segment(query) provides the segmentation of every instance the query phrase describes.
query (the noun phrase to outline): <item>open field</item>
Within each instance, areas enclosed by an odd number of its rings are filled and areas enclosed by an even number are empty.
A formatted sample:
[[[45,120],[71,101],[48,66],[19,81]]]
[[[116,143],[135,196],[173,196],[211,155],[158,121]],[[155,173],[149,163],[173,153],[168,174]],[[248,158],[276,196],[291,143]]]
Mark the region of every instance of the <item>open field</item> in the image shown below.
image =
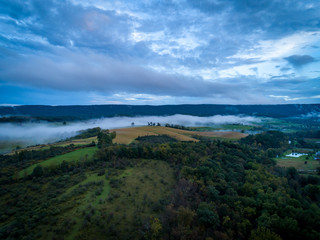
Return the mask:
[[[80,230],[82,226],[82,222],[83,218],[80,213],[87,211],[86,210],[91,208],[96,209],[107,197],[110,192],[110,187],[109,180],[106,179],[105,175],[99,176],[95,173],[88,173],[85,180],[67,189],[65,193],[61,195],[60,199],[63,201],[67,199],[72,200],[77,200],[77,205],[68,212],[63,215],[62,219],[72,214],[75,223],[69,234],[65,239],[75,239],[75,237]],[[84,193],[79,196],[74,196],[76,192],[83,188],[83,186],[91,186]],[[98,191],[98,194],[95,193]]]
[[[64,141],[59,142],[51,144],[44,144],[33,146],[32,146],[25,148],[17,150],[11,153],[17,152],[19,153],[20,151],[25,150],[42,150],[47,149],[51,146],[63,146],[61,147],[67,146],[71,144],[75,145],[76,146],[81,146],[86,145],[92,143],[92,141],[97,142],[97,137],[89,137],[91,138],[80,139]]]
[[[114,143],[123,144],[129,144],[133,142],[137,137],[142,136],[148,136],[167,135],[179,141],[192,141],[197,142],[200,141],[192,136],[201,136],[214,138],[229,139],[233,140],[242,138],[247,136],[248,134],[232,131],[201,131],[204,130],[209,130],[209,128],[205,128],[200,131],[195,131],[183,130],[174,128],[158,126],[144,126],[140,127],[124,128],[109,130],[117,133],[116,137],[113,141]],[[90,137],[90,138],[71,140],[58,142],[50,144],[44,144],[23,148],[13,151],[10,154],[18,153],[23,150],[29,150],[27,151],[36,150],[43,150],[47,149],[52,146],[54,147],[61,146],[63,147],[72,144],[76,146],[81,146],[89,144],[93,142],[97,143],[97,137]]]
[[[247,134],[236,132],[229,131],[223,132],[209,132],[191,131],[159,126],[144,126],[142,127],[125,128],[119,129],[115,129],[112,131],[116,131],[117,135],[114,141],[116,143],[124,144],[128,144],[134,141],[137,137],[141,136],[160,135],[167,135],[179,141],[193,141],[197,142],[198,140],[191,136],[202,136],[215,138],[236,139],[242,138],[247,136]]]
[[[34,164],[23,170],[19,172],[19,176],[22,177],[25,175],[27,175],[31,174],[34,168],[39,165],[46,167],[58,165],[65,161],[67,162],[78,161],[82,159],[91,159],[94,153],[96,152],[97,148],[95,147],[87,147],[89,148],[84,148],[80,149],[61,155],[56,156],[43,161],[39,163]]]
[[[238,132],[228,131],[225,132],[199,132],[199,133],[195,135],[198,135],[208,137],[216,138],[233,139],[238,139],[243,138],[249,135],[247,134],[242,133]]]
[[[66,141],[64,141],[53,144],[53,146],[66,146],[72,144],[76,145],[77,146],[86,145],[92,143],[92,141],[97,142],[97,137],[89,137],[91,138],[79,139],[72,140]]]
[[[291,152],[287,151],[284,155],[283,157],[278,158],[274,159],[277,161],[277,165],[281,166],[282,167],[294,167],[298,170],[316,170],[319,166],[320,168],[320,162],[313,159],[313,156],[302,155],[302,156],[296,158],[294,157],[286,157],[285,155],[289,154]],[[304,163],[307,162],[307,164]]]
[[[166,162],[155,160],[150,160],[140,159],[133,162],[134,166],[123,170],[110,169],[106,168],[106,174],[98,176],[96,172],[88,172],[85,179],[70,187],[57,197],[58,201],[57,209],[60,209],[56,226],[42,226],[42,239],[48,239],[55,235],[54,231],[64,231],[64,239],[93,239],[92,236],[98,236],[102,239],[113,236],[117,239],[132,239],[135,235],[134,228],[137,223],[143,221],[149,222],[150,217],[158,217],[158,213],[162,210],[170,196],[175,182],[173,169]],[[64,225],[67,220],[72,223],[67,229]],[[96,219],[105,219],[99,223],[101,227],[96,223]]]
[[[160,135],[151,131],[146,131],[141,127],[135,127],[133,128],[128,128],[116,129],[112,130],[115,131],[117,135],[116,134],[116,138],[112,141],[115,143],[122,144],[130,144],[135,139],[140,136],[145,136],[158,135]]]

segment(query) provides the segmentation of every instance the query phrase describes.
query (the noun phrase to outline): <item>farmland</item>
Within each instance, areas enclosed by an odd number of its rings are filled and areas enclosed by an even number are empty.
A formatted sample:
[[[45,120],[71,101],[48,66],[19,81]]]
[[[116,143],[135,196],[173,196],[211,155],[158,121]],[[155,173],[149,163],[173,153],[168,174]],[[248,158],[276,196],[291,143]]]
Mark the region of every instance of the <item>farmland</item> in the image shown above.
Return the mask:
[[[167,135],[179,141],[192,141],[196,142],[200,140],[193,137],[197,136],[201,136],[214,138],[231,139],[239,139],[243,137],[247,136],[247,134],[236,132],[229,131],[223,132],[218,132],[212,131],[208,132],[196,131],[191,131],[159,126],[142,126],[144,127],[124,128],[111,130],[114,131],[118,134],[113,142],[123,144],[128,144],[134,141],[137,137],[141,136],[162,135]]]
[[[275,159],[277,163],[278,166],[287,168],[289,167],[293,167],[297,169],[299,171],[316,171],[319,166],[320,168],[320,162],[316,160],[313,159],[314,154],[304,155],[303,155],[299,157],[290,157],[284,156],[290,153],[290,151],[286,151],[283,155],[282,157],[279,157]]]

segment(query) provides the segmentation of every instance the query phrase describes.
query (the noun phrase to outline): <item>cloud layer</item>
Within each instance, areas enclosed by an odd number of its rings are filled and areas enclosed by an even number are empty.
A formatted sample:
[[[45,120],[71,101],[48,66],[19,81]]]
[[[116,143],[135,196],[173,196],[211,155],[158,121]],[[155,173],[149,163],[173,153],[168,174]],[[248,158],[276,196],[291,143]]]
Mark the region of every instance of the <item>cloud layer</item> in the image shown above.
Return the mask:
[[[73,104],[77,101],[68,99],[65,95],[74,95],[81,104],[102,103],[158,104],[165,103],[249,103],[318,102],[319,83],[320,31],[320,2],[315,0],[261,0],[214,0],[153,1],[51,0],[44,1],[38,0],[23,1],[13,0],[5,0],[0,3],[0,91],[11,89],[2,99],[0,103],[23,104],[57,104],[52,100],[41,99],[39,95],[56,94],[63,104]]]
[[[171,116],[152,116],[130,117],[120,117],[96,119],[82,122],[74,122],[67,125],[61,125],[45,123],[40,124],[38,123],[28,123],[18,124],[4,123],[0,124],[0,141],[21,141],[27,143],[25,145],[46,143],[61,140],[76,135],[78,131],[90,128],[99,127],[103,129],[112,129],[126,127],[130,127],[132,122],[134,122],[136,126],[146,126],[148,122],[153,122],[160,123],[163,125],[167,123],[188,126],[203,126],[210,125],[231,124],[235,123],[244,124],[257,123],[261,121],[261,119],[256,117],[227,115],[225,116],[217,115],[209,117],[202,117],[183,115],[173,115]]]

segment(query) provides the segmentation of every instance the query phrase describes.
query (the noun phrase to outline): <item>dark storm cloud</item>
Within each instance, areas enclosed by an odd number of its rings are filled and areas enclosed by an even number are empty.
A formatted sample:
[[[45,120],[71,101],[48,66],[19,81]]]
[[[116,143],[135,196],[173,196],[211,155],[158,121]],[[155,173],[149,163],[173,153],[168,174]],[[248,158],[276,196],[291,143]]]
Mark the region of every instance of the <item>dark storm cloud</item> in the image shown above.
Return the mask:
[[[295,67],[300,67],[302,66],[316,61],[312,56],[306,55],[294,55],[284,58],[286,60],[290,63]]]

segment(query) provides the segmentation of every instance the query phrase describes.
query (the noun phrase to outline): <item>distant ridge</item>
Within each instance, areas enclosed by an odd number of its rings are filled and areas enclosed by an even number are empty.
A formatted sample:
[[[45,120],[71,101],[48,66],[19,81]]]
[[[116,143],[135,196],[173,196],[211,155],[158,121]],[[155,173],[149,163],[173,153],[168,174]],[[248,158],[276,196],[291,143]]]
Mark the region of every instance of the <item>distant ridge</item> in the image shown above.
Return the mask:
[[[226,105],[204,104],[186,104],[182,105],[162,105],[158,106],[144,105],[85,105],[63,106],[31,105],[9,106],[0,106],[0,116],[19,116],[42,117],[55,117],[59,118],[64,117],[68,117],[74,119],[88,119],[105,117],[124,116],[151,115],[157,115],[162,116],[180,114],[200,116],[225,115],[237,115],[239,114],[255,116],[276,117],[280,118],[291,117],[295,117],[308,114],[320,114],[320,104],[298,104],[276,105]]]

